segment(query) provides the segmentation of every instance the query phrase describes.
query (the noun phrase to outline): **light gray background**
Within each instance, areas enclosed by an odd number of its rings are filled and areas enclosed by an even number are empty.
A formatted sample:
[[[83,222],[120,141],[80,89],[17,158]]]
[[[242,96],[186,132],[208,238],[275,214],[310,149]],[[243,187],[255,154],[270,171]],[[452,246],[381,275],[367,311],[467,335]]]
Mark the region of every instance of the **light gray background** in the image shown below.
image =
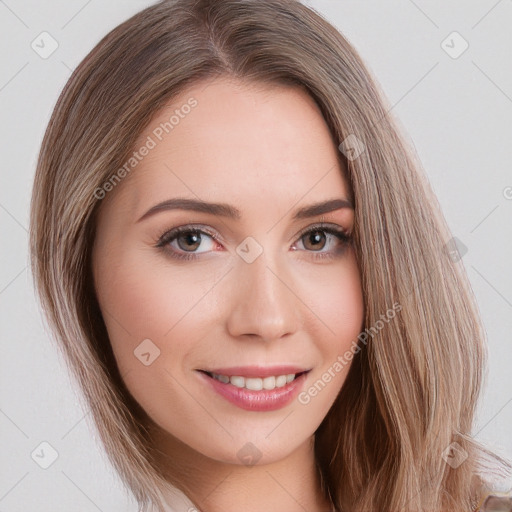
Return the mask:
[[[512,101],[512,4],[511,0],[457,1],[368,0],[364,1],[310,0],[306,3],[320,11],[350,39],[376,76],[424,166],[454,234],[469,248],[463,259],[476,295],[490,342],[489,375],[475,430],[476,437],[508,457],[512,457],[512,390],[510,374],[512,349],[512,274],[509,267],[512,260],[512,148],[511,139]],[[0,407],[1,451],[0,512],[136,511],[137,505],[126,493],[99,446],[87,407],[81,406],[75,386],[43,326],[33,289],[28,266],[27,237],[30,194],[38,150],[49,117],[59,94],[74,67],[111,28],[153,2],[140,0],[0,0],[0,67],[1,147],[0,223],[2,236],[0,258],[1,398]],[[58,451],[58,459],[46,470],[35,463],[30,454],[45,440]],[[48,59],[42,59],[30,46],[44,30],[50,33],[60,46]],[[469,48],[456,59],[448,55],[440,44],[455,30],[469,43]],[[445,44],[457,51],[461,44],[451,37]]]

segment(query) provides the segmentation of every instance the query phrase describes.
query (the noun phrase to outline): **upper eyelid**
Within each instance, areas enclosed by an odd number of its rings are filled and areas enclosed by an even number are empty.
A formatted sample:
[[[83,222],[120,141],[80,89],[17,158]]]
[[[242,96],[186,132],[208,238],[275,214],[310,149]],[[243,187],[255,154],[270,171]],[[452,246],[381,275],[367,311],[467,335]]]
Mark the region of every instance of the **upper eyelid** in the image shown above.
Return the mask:
[[[320,230],[325,229],[325,230],[332,229],[343,233],[349,235],[351,231],[338,224],[326,222],[318,222],[310,225],[306,227],[299,231],[298,235],[300,236],[305,233],[316,228],[320,228]]]

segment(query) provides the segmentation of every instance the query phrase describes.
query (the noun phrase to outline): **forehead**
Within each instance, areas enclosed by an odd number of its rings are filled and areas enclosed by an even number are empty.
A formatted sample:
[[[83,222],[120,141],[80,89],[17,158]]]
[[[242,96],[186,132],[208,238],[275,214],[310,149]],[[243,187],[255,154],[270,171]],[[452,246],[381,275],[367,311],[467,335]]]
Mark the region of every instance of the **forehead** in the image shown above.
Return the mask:
[[[351,197],[344,176],[344,168],[337,146],[315,101],[299,87],[253,83],[243,83],[229,78],[218,78],[192,85],[159,111],[139,137],[133,150],[139,153],[136,164],[112,196],[116,195],[136,214],[151,203],[165,200],[175,196],[208,199],[234,204],[242,211],[249,209],[254,202],[260,206],[277,202],[290,206],[306,195],[310,202],[328,197]]]

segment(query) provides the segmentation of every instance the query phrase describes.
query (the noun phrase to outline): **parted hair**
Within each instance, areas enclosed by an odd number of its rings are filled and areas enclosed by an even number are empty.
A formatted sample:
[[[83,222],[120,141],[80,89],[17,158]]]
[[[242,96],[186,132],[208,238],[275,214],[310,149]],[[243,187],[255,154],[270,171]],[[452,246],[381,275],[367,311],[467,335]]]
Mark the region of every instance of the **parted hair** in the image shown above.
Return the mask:
[[[161,493],[173,487],[191,495],[181,468],[171,466],[171,474],[163,473],[149,418],[127,390],[117,367],[93,285],[91,259],[99,201],[96,192],[128,158],[137,138],[164,105],[196,82],[226,75],[251,83],[300,86],[316,101],[337,145],[356,139],[362,152],[357,158],[340,150],[355,207],[354,244],[362,279],[365,328],[370,328],[397,302],[402,309],[384,328],[361,344],[340,393],[315,434],[315,456],[324,492],[338,511],[474,511],[488,487],[487,471],[510,471],[509,463],[477,442],[471,434],[486,367],[486,336],[463,264],[453,251],[452,236],[421,166],[370,71],[347,39],[317,12],[295,0],[164,0],[139,12],[106,35],[75,69],[57,101],[42,143],[34,181],[30,222],[30,243],[34,281],[52,333],[82,391],[110,461],[143,510],[152,506],[165,507]],[[448,464],[446,454],[455,449],[466,458],[460,465]]]

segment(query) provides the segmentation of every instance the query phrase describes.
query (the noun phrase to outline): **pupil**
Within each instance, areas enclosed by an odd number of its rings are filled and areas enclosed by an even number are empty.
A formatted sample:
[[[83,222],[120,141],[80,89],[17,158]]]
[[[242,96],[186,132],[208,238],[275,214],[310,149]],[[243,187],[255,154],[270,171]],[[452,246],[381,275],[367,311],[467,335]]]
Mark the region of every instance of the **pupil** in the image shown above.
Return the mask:
[[[196,249],[199,244],[200,244],[201,238],[200,233],[189,232],[189,233],[182,234],[178,239],[178,245],[179,245],[181,249],[185,250]],[[180,241],[184,239],[186,244],[190,244],[184,246]],[[194,245],[197,247],[190,247],[190,245]]]
[[[308,236],[308,242],[313,240],[313,249],[315,248],[319,249],[318,245],[319,243],[322,245],[322,249],[324,244],[321,244],[323,238],[324,240],[325,238],[325,234],[321,231],[317,231],[312,233]]]

